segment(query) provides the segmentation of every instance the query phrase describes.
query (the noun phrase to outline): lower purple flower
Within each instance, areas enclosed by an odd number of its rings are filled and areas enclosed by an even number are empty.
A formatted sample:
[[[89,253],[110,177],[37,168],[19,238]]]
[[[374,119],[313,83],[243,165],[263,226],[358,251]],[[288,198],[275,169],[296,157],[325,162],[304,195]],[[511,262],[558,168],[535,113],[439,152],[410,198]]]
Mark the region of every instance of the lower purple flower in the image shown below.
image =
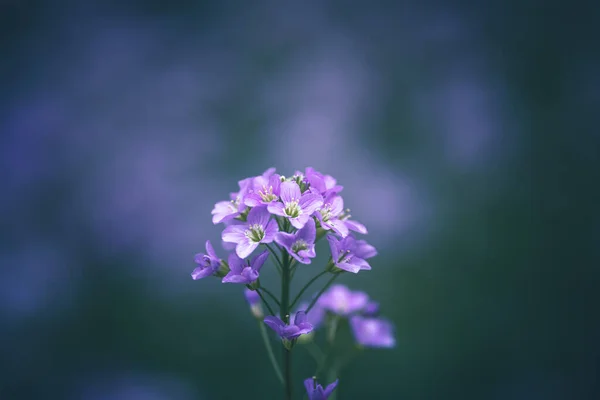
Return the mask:
[[[366,293],[359,291],[352,291],[342,284],[337,284],[332,286],[319,298],[318,303],[321,307],[336,314],[344,316],[361,311],[367,306],[369,299],[368,295]]]
[[[197,253],[194,260],[198,267],[194,269],[191,275],[194,280],[201,279],[214,274],[218,269],[220,265],[221,261],[217,256],[209,240],[207,240],[205,245],[207,254]]]
[[[279,318],[275,316],[269,316],[265,317],[264,322],[266,324],[278,334],[282,339],[292,340],[297,338],[301,335],[309,333],[313,330],[313,325],[308,322],[306,315],[303,311],[298,311],[295,316],[293,323],[287,325]]]
[[[250,284],[257,280],[259,276],[259,272],[268,257],[268,251],[267,249],[253,258],[251,262],[247,263],[242,259],[238,257],[236,253],[231,253],[228,259],[230,271],[222,280],[223,283],[233,283]]]
[[[387,320],[380,318],[357,316],[353,316],[350,320],[350,324],[356,341],[361,345],[366,347],[387,348],[395,347],[395,341],[393,325]]]
[[[337,379],[326,387],[325,389],[319,384],[317,384],[315,376],[311,378],[307,378],[304,382],[308,397],[308,400],[327,400],[333,391],[338,385],[339,379]]]
[[[306,315],[306,321],[310,323],[313,327],[314,330],[321,324],[325,316],[325,309],[321,307],[318,301],[309,311]],[[303,302],[299,304],[297,309],[298,311],[290,316],[290,318],[294,317],[297,312],[305,312],[308,307],[309,303],[307,302]]]

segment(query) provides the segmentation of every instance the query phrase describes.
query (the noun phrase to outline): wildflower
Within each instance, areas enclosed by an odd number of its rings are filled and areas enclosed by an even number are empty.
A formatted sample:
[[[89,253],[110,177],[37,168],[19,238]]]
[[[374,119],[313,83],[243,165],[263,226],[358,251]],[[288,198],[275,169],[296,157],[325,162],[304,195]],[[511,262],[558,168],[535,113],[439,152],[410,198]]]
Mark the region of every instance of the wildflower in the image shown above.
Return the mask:
[[[287,217],[292,225],[298,229],[302,229],[316,209],[318,209],[323,203],[323,199],[321,195],[308,191],[302,194],[299,185],[294,181],[286,181],[281,183],[280,188],[280,195],[282,202],[273,202],[268,205],[268,211],[273,214],[281,216]]]
[[[251,311],[254,317],[258,319],[263,319],[264,317],[263,309],[262,309],[260,296],[256,291],[245,288],[244,293],[246,300],[250,306]]]
[[[369,299],[366,293],[359,291],[351,291],[345,285],[337,284],[332,286],[319,298],[318,302],[321,307],[336,314],[344,316],[363,310],[368,303]]]
[[[304,226],[303,228],[293,233],[278,232],[275,237],[275,242],[286,249],[289,254],[301,263],[306,264],[310,264],[311,260],[309,259],[316,257],[315,249],[316,229],[314,220],[311,217]]]
[[[337,379],[326,387],[327,388],[323,389],[322,385],[316,383],[316,376],[311,378],[307,378],[304,382],[305,387],[308,395],[308,400],[327,400],[333,391],[338,385],[339,379]]]
[[[350,325],[357,343],[366,347],[390,348],[395,346],[395,340],[393,332],[393,325],[388,321],[382,318],[366,317],[357,315],[350,318]]]
[[[252,208],[248,214],[246,223],[227,226],[222,233],[222,237],[223,241],[231,243],[236,243],[236,253],[241,258],[246,258],[257,248],[260,243],[268,243],[272,242],[278,230],[277,222],[271,219],[266,207],[262,206]]]
[[[295,314],[293,322],[287,325],[279,318],[275,316],[269,316],[265,317],[264,322],[272,329],[283,339],[292,340],[297,338],[301,335],[309,333],[313,330],[313,325],[308,322],[306,315],[303,311],[300,311]]]
[[[342,239],[338,239],[331,235],[327,235],[327,239],[330,245],[333,264],[337,267],[348,272],[357,273],[361,270],[371,270],[371,265],[365,260],[372,257],[377,254],[375,248],[362,240],[357,241],[351,234]]]
[[[234,253],[230,254],[228,259],[229,263],[230,271],[222,280],[223,283],[234,283],[251,284],[257,280],[259,276],[259,272],[268,257],[268,251],[267,249],[253,258],[252,261],[248,263],[239,257]]]
[[[280,175],[274,174],[267,179],[261,176],[256,178],[253,183],[254,187],[246,196],[244,200],[245,205],[252,207],[263,205],[267,205],[271,203],[279,200],[280,186],[281,182]]]
[[[305,171],[305,180],[310,184],[310,188],[320,194],[324,196],[331,194],[335,194],[340,192],[343,190],[343,186],[337,185],[336,179],[329,175],[325,175],[317,171],[311,167],[307,167]]]
[[[221,261],[216,254],[209,240],[207,240],[205,245],[207,254],[200,253],[196,254],[194,259],[195,263],[199,265],[197,268],[195,268],[191,274],[192,278],[195,280],[201,279],[214,274],[218,269],[221,263]]]
[[[252,182],[252,178],[247,178],[237,182],[240,189],[238,192],[230,193],[230,201],[221,201],[216,203],[211,213],[213,215],[212,220],[213,224],[230,221],[237,217],[239,217],[246,207],[243,200]]]

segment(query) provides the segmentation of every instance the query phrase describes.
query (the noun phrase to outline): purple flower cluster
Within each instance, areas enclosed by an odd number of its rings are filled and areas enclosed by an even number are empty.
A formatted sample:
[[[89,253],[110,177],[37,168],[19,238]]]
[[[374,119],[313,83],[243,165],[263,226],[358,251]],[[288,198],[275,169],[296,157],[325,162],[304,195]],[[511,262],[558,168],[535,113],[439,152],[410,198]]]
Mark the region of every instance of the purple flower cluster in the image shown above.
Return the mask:
[[[328,340],[334,341],[337,322],[342,318],[347,318],[357,343],[364,347],[393,347],[395,343],[393,327],[389,321],[378,317],[379,305],[371,300],[365,292],[354,292],[342,285],[328,286],[344,271],[354,273],[372,268],[367,260],[377,255],[377,250],[365,241],[356,237],[354,233],[367,234],[365,225],[351,219],[340,194],[343,189],[333,177],[321,173],[310,167],[287,178],[270,168],[260,175],[239,180],[237,192],[230,193],[229,200],[217,202],[212,211],[212,223],[224,225],[221,235],[223,247],[231,251],[225,260],[219,258],[210,242],[206,241],[206,252],[195,256],[196,267],[191,274],[194,280],[212,276],[220,277],[223,283],[235,283],[247,286],[244,293],[253,315],[261,324],[261,331],[275,371],[288,391],[290,387],[288,378],[283,378],[272,352],[263,322],[277,334],[286,350],[284,357],[292,350],[296,342],[304,343],[317,339],[313,333],[319,326],[326,325]],[[306,268],[316,257],[315,244],[325,236],[330,252],[329,262],[295,296],[289,292],[296,268]],[[264,287],[259,279],[263,267],[269,258],[277,268],[281,279],[280,296]],[[309,400],[326,400],[337,386],[338,380],[323,388],[313,377],[304,381]],[[330,275],[329,281],[310,302],[300,302],[302,296],[313,283],[326,274]]]
[[[298,171],[289,179],[276,173],[274,168],[267,169],[262,175],[246,178],[238,182],[239,190],[230,194],[230,200],[217,202],[212,212],[214,224],[223,223],[225,227],[221,235],[222,241],[235,247],[235,255],[228,256],[228,266],[217,257],[211,245],[207,241],[207,254],[197,254],[195,261],[199,265],[192,274],[194,280],[213,275],[223,277],[222,282],[250,284],[258,279],[260,269],[268,257],[266,252],[249,263],[244,261],[262,244],[266,245],[274,242],[298,262],[308,265],[316,255],[315,244],[319,232],[334,232],[328,236],[333,264],[339,269],[355,273],[372,268],[366,260],[377,253],[373,247],[351,235],[350,231],[366,234],[367,230],[363,224],[349,219],[348,210],[343,210],[343,199],[339,194],[343,189],[334,178],[307,167],[304,173]]]

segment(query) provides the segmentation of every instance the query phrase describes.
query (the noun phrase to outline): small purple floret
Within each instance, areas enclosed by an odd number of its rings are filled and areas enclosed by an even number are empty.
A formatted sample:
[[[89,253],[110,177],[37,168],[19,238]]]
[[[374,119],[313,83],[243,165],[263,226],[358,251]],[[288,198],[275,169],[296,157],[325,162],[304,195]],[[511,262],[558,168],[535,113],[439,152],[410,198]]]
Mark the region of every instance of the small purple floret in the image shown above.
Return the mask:
[[[275,237],[275,242],[286,249],[289,254],[302,264],[310,264],[312,259],[316,256],[315,250],[316,228],[314,220],[310,218],[303,228],[293,233],[278,232]]]
[[[238,257],[235,253],[231,253],[228,258],[230,271],[222,280],[223,283],[233,283],[250,284],[257,280],[259,276],[259,272],[268,257],[268,250],[265,250],[252,259],[252,260],[249,264],[244,260]]]
[[[194,261],[198,264],[198,267],[194,269],[191,275],[194,280],[201,279],[214,274],[218,269],[220,265],[221,261],[217,256],[209,240],[206,240],[206,254],[199,253],[195,255]]]
[[[302,311],[296,313],[293,323],[287,325],[279,318],[275,316],[269,316],[265,317],[264,322],[266,324],[278,334],[282,339],[292,340],[297,338],[301,335],[309,333],[313,330],[313,326],[307,320],[306,314]]]
[[[333,391],[338,385],[339,379],[337,379],[326,387],[325,389],[319,384],[317,384],[316,380],[313,376],[313,378],[307,378],[304,382],[305,388],[307,392],[308,396],[308,400],[327,400]]]
[[[339,268],[348,272],[357,273],[361,270],[369,270],[372,268],[366,260],[376,255],[377,253],[374,247],[368,244],[363,240],[356,240],[351,234],[342,239],[339,239],[331,235],[327,235],[327,239],[330,245],[331,253],[334,264]]]
[[[389,348],[394,347],[396,342],[394,337],[393,326],[390,322],[384,319],[380,318],[357,316],[359,315],[351,317],[350,324],[357,343],[366,347]]]
[[[286,181],[281,183],[280,188],[280,195],[282,202],[273,202],[268,205],[268,211],[273,214],[288,218],[291,224],[297,229],[302,229],[312,215],[323,203],[322,195],[307,191],[302,195],[299,185],[293,181]]]
[[[274,239],[275,235],[278,231],[277,222],[269,217],[270,215],[265,206],[253,207],[248,214],[246,223],[227,226],[222,233],[222,237],[223,241],[231,243],[236,243],[236,253],[241,258],[246,258],[262,243],[271,243]]]

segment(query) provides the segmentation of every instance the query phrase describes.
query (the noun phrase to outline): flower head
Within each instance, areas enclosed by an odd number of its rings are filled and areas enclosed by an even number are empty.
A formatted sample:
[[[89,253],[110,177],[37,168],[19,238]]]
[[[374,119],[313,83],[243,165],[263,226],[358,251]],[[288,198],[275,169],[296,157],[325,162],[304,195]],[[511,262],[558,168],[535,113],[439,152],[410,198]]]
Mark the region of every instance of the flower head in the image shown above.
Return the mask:
[[[337,284],[332,286],[319,298],[318,302],[321,307],[334,313],[339,315],[346,316],[363,310],[368,303],[369,299],[366,293],[359,291],[351,291],[345,285]]]
[[[222,233],[222,237],[223,241],[231,243],[236,243],[236,253],[241,258],[246,258],[257,248],[260,243],[268,243],[272,242],[278,230],[277,221],[270,219],[270,215],[265,206],[253,207],[248,214],[246,223],[228,226]]]
[[[311,217],[304,226],[303,228],[293,233],[278,232],[275,237],[275,242],[286,249],[289,254],[301,263],[306,264],[310,264],[311,260],[310,259],[316,257],[315,249],[316,229],[314,220]]]
[[[367,347],[371,347],[390,348],[395,346],[395,340],[393,332],[393,325],[388,321],[382,318],[366,317],[357,315],[350,318],[350,324],[356,341],[361,345]]]
[[[326,387],[325,389],[319,384],[317,384],[315,376],[311,378],[307,378],[304,382],[305,387],[308,395],[308,400],[327,400],[333,391],[338,385],[339,379],[337,379]]]
[[[259,276],[259,272],[268,257],[268,251],[267,249],[253,258],[251,262],[248,263],[239,257],[235,253],[231,253],[228,258],[230,270],[228,274],[222,279],[222,283],[235,283],[250,284],[257,280]]]
[[[376,255],[377,253],[374,247],[361,240],[356,240],[351,234],[342,239],[338,239],[331,235],[327,235],[327,239],[330,245],[331,252],[333,263],[340,269],[350,272],[357,273],[361,270],[369,270],[372,268],[366,260]]]
[[[313,326],[307,320],[306,314],[302,311],[295,314],[293,323],[287,325],[279,318],[275,316],[269,316],[265,317],[264,322],[266,324],[278,334],[282,339],[292,340],[297,338],[301,335],[309,333],[313,330]]]
[[[214,274],[218,269],[220,265],[221,261],[217,256],[209,240],[207,240],[205,245],[206,249],[206,254],[199,253],[195,255],[194,261],[199,266],[194,269],[191,275],[194,280],[201,279]]]
[[[273,214],[286,217],[295,228],[299,229],[303,228],[312,215],[323,203],[323,199],[321,195],[307,190],[303,195],[299,186],[295,181],[286,181],[281,183],[280,188],[280,197],[283,202],[273,202],[268,205],[268,211]]]

